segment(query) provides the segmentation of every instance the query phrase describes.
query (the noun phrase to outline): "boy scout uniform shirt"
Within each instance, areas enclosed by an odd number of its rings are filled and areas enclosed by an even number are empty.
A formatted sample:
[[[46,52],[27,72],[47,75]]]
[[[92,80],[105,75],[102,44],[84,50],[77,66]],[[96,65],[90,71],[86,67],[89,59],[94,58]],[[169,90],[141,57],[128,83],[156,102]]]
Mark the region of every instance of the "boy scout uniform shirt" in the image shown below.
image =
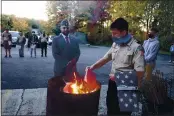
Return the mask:
[[[3,41],[11,41],[11,34],[6,32],[4,32],[3,31],[2,36]]]
[[[113,44],[109,51],[104,55],[104,59],[108,59],[112,60],[112,65],[111,74],[115,74],[117,70],[118,72],[119,70],[124,71],[132,71],[133,69],[137,71],[144,71],[144,52],[142,46],[135,41],[135,39],[131,39],[129,43],[128,44],[124,46],[120,46],[115,43],[113,43]]]

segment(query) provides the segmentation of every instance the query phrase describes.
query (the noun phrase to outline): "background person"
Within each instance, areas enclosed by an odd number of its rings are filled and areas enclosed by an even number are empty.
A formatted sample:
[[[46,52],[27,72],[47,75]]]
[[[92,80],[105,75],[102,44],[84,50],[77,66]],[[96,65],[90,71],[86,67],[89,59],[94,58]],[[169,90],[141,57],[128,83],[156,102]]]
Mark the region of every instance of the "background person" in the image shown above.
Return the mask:
[[[5,57],[6,59],[8,54],[10,59],[11,57],[12,59],[11,52],[12,38],[12,36],[9,32],[9,29],[6,29],[2,34],[2,42],[4,46],[6,56],[5,54]]]
[[[26,40],[26,39],[21,31],[19,34],[20,35],[17,40],[17,44],[20,45],[19,53],[19,57],[24,57],[24,47]]]
[[[146,66],[145,79],[147,80],[151,80],[152,73],[155,68],[156,65],[157,55],[159,51],[160,45],[157,34],[158,34],[158,30],[156,28],[152,28],[149,34],[148,35],[149,39],[144,41],[143,46],[145,53],[144,52],[145,60],[145,65],[146,63],[145,68]]]

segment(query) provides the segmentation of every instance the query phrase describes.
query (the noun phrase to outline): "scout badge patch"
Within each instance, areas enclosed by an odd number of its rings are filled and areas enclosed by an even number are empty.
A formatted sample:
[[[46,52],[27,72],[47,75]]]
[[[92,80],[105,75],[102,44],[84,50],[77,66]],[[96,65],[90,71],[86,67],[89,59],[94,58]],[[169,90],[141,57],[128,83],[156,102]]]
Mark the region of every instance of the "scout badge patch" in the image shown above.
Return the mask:
[[[144,54],[144,48],[142,46],[138,46],[137,50],[135,51],[137,52],[141,52],[142,57]]]

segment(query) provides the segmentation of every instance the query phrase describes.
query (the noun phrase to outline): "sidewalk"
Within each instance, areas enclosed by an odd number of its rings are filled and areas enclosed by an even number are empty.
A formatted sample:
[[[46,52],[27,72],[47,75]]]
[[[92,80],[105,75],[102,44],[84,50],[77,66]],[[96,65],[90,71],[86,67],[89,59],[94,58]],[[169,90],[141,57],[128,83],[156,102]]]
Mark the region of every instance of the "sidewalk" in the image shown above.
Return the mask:
[[[19,89],[7,90],[3,90],[1,91],[2,99],[2,103],[1,114],[4,115],[46,115],[46,102],[47,88],[39,88],[35,89]],[[106,103],[105,98],[106,100],[106,94],[108,86],[106,85],[102,85],[101,91],[100,94],[101,94],[100,97],[99,110],[98,115],[106,115],[107,113]]]

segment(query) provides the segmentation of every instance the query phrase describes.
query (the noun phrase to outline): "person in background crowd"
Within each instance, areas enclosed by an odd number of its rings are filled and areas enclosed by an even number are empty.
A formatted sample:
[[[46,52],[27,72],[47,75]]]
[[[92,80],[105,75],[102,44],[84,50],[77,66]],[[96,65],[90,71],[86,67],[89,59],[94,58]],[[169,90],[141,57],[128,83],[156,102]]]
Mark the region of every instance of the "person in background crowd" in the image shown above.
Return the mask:
[[[9,52],[9,58],[12,58],[11,53],[11,48],[12,40],[12,36],[9,32],[9,29],[6,29],[2,34],[2,42],[4,46],[5,50],[5,55],[6,53],[5,57],[6,59]]]
[[[40,38],[41,44],[41,57],[43,57],[43,52],[45,52],[45,57],[47,57],[47,45],[48,37],[47,39],[46,35],[44,31]]]
[[[168,62],[170,62],[174,63],[174,42],[173,42],[170,48],[171,58],[172,59]]]
[[[17,44],[20,45],[19,53],[19,57],[24,57],[24,47],[26,40],[26,39],[21,31],[19,34],[20,35],[17,40]]]
[[[146,63],[145,68],[146,66],[145,79],[147,80],[151,80],[152,73],[154,69],[156,64],[157,56],[159,50],[160,44],[158,38],[158,30],[156,28],[152,28],[149,34],[148,35],[149,39],[144,41],[143,46],[145,52],[144,56],[145,54],[145,65]]]
[[[28,39],[26,43],[28,50],[29,51],[31,47],[32,42],[31,44],[32,38],[32,33],[31,32],[27,32],[27,34],[26,34]]]
[[[33,30],[32,35],[31,45],[31,49],[30,54],[32,58],[32,54],[34,50],[35,57],[36,59],[36,50],[37,44],[39,41],[37,36]]]

